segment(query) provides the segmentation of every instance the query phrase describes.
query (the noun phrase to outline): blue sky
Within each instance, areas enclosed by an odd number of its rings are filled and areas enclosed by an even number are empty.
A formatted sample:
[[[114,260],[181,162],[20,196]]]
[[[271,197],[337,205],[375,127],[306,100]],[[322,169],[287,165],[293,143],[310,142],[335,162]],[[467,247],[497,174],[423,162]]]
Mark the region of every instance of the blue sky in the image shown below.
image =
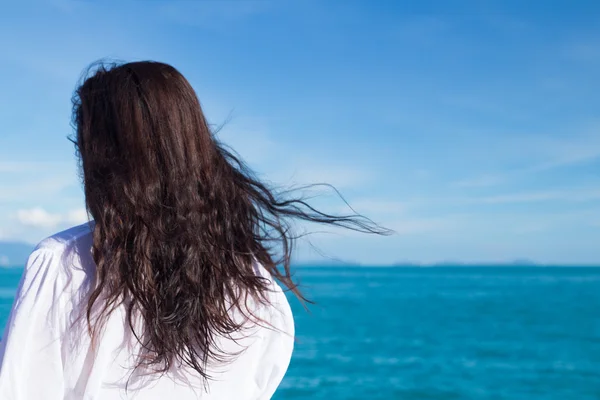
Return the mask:
[[[5,4],[0,20],[0,123],[0,240],[24,240],[32,243],[85,217],[70,135],[70,97],[81,73],[90,62],[107,57],[125,60],[152,59],[167,62],[179,69],[194,85],[209,120],[217,125],[232,116],[219,136],[234,147],[264,178],[283,185],[326,181],[337,186],[356,210],[397,231],[396,235],[383,238],[340,232],[313,235],[311,240],[326,256],[369,264],[442,261],[499,262],[525,258],[544,263],[600,264],[600,115],[597,107],[600,89],[600,6],[597,2],[434,1],[167,1],[59,1]],[[346,211],[342,202],[325,193],[317,203],[329,211]],[[297,260],[304,261],[320,257],[310,247],[300,243]]]

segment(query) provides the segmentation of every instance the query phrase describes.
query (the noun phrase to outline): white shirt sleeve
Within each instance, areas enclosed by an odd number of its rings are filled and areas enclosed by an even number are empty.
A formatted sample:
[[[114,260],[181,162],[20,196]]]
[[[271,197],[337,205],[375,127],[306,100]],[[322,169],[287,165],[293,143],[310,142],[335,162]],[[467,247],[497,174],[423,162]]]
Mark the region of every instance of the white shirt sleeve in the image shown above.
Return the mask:
[[[62,325],[66,319],[60,303],[60,296],[64,283],[60,278],[58,261],[51,251],[44,249],[37,249],[29,257],[0,346],[0,400],[46,400],[63,399],[64,392],[63,368],[61,346]]]
[[[270,317],[266,320],[270,320],[272,327],[264,330],[263,337],[263,358],[261,362],[261,368],[257,371],[256,382],[260,389],[260,394],[256,400],[269,400],[273,396],[280,384],[288,368],[293,351],[295,330],[292,312],[288,302],[284,294],[278,286],[274,285],[277,288],[272,299],[271,299],[273,307],[269,307]]]

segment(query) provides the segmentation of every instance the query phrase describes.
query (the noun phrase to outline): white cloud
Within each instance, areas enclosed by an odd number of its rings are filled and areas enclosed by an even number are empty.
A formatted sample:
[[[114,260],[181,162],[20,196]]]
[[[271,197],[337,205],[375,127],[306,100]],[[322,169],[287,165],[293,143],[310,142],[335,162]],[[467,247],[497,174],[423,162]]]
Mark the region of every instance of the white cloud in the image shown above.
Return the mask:
[[[74,224],[81,224],[86,222],[90,219],[89,218],[87,211],[85,208],[80,208],[71,211],[67,213],[64,219],[64,221]]]
[[[88,220],[87,214],[85,209],[78,209],[70,211],[66,213],[51,213],[40,207],[18,210],[16,214],[17,219],[22,225],[39,228],[53,228],[64,223],[79,224]]]
[[[17,212],[17,218],[22,224],[27,226],[47,228],[48,227],[54,227],[60,223],[62,219],[62,216],[58,214],[54,214],[50,213],[43,209],[38,207],[33,209],[19,210]]]

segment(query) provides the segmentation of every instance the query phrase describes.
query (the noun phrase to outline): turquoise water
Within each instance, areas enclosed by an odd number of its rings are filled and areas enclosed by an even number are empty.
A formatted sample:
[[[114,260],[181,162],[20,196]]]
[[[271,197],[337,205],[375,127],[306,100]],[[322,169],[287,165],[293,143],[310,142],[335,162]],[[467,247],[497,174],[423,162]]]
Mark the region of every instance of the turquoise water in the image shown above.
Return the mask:
[[[600,268],[313,268],[300,268],[297,274],[304,284],[306,293],[318,303],[307,314],[296,301],[291,301],[296,313],[298,341],[290,369],[274,399],[441,399],[536,399],[577,400],[600,399]],[[0,325],[4,325],[20,270],[0,270]]]

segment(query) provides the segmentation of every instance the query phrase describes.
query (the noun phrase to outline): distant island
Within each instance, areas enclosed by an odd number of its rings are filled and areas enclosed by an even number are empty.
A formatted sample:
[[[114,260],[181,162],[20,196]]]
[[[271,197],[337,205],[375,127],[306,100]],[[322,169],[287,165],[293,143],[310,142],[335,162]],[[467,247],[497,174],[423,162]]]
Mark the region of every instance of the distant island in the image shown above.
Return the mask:
[[[518,258],[518,259],[503,261],[492,262],[488,261],[472,262],[450,261],[445,261],[429,264],[429,266],[440,267],[455,267],[466,266],[464,267],[473,266],[488,266],[492,267],[497,266],[497,267],[501,266],[508,267],[512,266],[517,267],[521,267],[544,266],[531,260],[527,259]]]

